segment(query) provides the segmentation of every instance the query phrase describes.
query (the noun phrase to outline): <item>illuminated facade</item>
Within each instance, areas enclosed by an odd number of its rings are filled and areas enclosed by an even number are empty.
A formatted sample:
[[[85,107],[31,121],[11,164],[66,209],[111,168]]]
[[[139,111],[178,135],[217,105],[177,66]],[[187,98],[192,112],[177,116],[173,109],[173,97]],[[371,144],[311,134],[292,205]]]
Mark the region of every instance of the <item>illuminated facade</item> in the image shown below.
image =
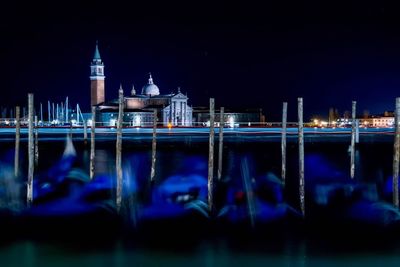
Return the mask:
[[[362,119],[361,124],[362,125],[368,127],[380,127],[384,128],[389,127],[394,127],[394,123],[395,119],[394,117],[387,117],[383,116],[381,117],[373,117],[365,119]]]
[[[124,96],[124,116],[123,120],[125,125],[134,126],[151,126],[153,123],[154,110],[157,110],[158,124],[165,126],[192,126],[192,108],[188,104],[188,96],[182,93],[178,87],[176,93],[166,94],[160,94],[160,90],[153,80],[153,77],[149,74],[148,82],[144,85],[139,95],[133,87],[129,96]],[[104,101],[104,66],[101,60],[97,44],[96,45],[95,55],[91,65],[91,104],[96,106],[99,112],[97,120],[104,126],[115,126],[118,109],[118,99],[108,101]]]

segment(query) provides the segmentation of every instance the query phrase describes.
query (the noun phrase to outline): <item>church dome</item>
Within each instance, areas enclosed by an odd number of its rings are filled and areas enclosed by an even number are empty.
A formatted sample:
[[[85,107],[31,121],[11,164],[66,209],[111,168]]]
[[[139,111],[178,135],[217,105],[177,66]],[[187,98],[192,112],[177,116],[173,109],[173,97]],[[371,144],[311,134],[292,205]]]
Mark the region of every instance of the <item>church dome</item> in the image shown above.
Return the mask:
[[[153,82],[153,80],[151,74],[149,74],[149,78],[148,83],[144,86],[143,86],[142,90],[142,94],[144,95],[148,95],[153,96],[158,95],[160,94],[159,89]]]

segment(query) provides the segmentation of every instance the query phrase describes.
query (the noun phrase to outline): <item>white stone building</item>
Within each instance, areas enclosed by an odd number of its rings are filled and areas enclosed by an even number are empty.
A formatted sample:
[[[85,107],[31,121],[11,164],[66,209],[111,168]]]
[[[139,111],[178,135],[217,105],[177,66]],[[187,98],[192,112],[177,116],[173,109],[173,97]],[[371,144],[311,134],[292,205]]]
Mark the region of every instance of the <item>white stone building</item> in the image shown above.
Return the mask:
[[[188,104],[188,96],[182,93],[178,87],[176,93],[166,94],[160,94],[160,90],[154,82],[151,73],[147,83],[143,87],[139,95],[133,87],[129,96],[125,91],[124,103],[124,123],[130,126],[149,126],[153,124],[153,111],[157,109],[158,125],[169,126],[192,126],[192,108]],[[98,99],[104,98],[105,94],[104,77],[104,66],[102,62],[97,44],[96,45],[95,54],[91,66],[92,71],[90,76],[91,82],[91,93],[92,105],[96,105],[99,112],[98,119],[101,124],[105,126],[111,126],[115,125],[115,113],[118,112],[118,99],[107,101],[99,102]],[[93,72],[93,67],[96,62],[101,62],[101,66],[95,66],[100,70],[97,76],[97,72]]]

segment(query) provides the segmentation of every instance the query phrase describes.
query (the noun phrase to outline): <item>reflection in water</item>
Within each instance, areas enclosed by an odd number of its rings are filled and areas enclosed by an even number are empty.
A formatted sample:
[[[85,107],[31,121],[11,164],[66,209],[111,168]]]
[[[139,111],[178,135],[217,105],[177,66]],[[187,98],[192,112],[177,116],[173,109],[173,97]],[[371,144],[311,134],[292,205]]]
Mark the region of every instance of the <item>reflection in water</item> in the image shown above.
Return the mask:
[[[363,171],[361,167],[360,169],[361,163],[361,155],[359,149],[358,150],[356,147],[354,156],[355,166],[355,179],[359,180],[357,181],[362,181],[363,174],[362,171]]]
[[[95,175],[106,175],[111,174],[113,170],[115,173],[115,157],[112,157],[112,153],[110,156],[110,152],[104,149],[96,149],[95,154]]]
[[[12,165],[0,162],[0,168],[1,172],[0,177],[0,210],[8,209],[12,212],[16,212],[20,211],[23,205],[23,198],[21,194],[20,185],[18,178],[14,177],[14,170]]]

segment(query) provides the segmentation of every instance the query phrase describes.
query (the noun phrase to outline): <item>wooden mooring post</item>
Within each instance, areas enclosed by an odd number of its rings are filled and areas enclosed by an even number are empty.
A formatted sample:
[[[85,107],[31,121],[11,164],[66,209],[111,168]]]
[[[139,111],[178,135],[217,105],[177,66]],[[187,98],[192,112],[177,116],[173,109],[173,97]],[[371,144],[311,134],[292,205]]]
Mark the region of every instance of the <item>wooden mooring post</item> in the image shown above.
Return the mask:
[[[285,185],[286,181],[286,144],[287,124],[287,102],[283,102],[282,121],[281,140],[281,156],[282,160],[281,173],[281,177],[283,185]]]
[[[360,124],[359,126],[360,120],[358,119],[356,119],[356,128],[355,133],[356,131],[355,136],[355,144],[358,144],[359,143],[359,139],[360,131],[359,133]]]
[[[305,191],[304,170],[304,143],[303,122],[303,100],[302,98],[298,98],[298,133],[299,155],[299,185],[300,205],[303,216],[305,216]]]
[[[34,102],[34,96],[32,93],[28,94],[28,171],[27,192],[27,205],[29,206],[32,204],[33,200],[33,185],[34,163],[34,147],[33,124]]]
[[[122,86],[121,86],[119,90],[119,109],[117,125],[117,130],[116,151],[116,172],[117,180],[116,199],[116,203],[117,211],[120,211],[121,206],[122,202],[123,178],[122,167],[122,135],[123,113],[123,106],[124,98]]]
[[[95,134],[96,116],[96,107],[94,106],[92,106],[92,114],[91,133],[91,142],[90,161],[90,179],[93,179],[94,175],[95,167],[95,161],[94,163],[95,157]]]
[[[16,106],[16,131],[15,146],[14,165],[14,173],[15,177],[18,177],[19,175],[19,157],[20,139],[20,124],[21,126],[20,119],[20,107],[18,106]]]
[[[86,146],[87,142],[87,124],[86,120],[83,120],[82,123],[83,123],[83,127],[84,133],[83,132],[84,138],[84,143]]]
[[[223,153],[223,138],[224,120],[224,107],[221,107],[220,110],[220,116],[219,135],[219,141],[218,160],[218,172],[217,176],[218,180],[221,180],[222,174]]]
[[[397,207],[398,209],[399,205],[399,171],[400,151],[400,97],[396,98],[395,117],[395,136],[394,145],[393,166],[393,179],[392,183],[393,187],[393,205]]]
[[[158,110],[154,109],[153,114],[153,124],[152,143],[152,152],[151,165],[150,182],[153,183],[155,178],[155,174],[156,156],[156,140],[157,122],[157,111]]]
[[[352,101],[352,122],[351,141],[351,146],[350,148],[351,158],[350,175],[353,180],[355,173],[355,148],[356,130],[356,101]]]
[[[38,164],[39,157],[38,142],[38,118],[36,114],[35,116],[35,126],[34,139],[35,137],[34,146],[35,146],[34,153],[35,153],[34,156],[35,165],[37,168]]]
[[[87,142],[87,122],[84,118],[80,109],[79,104],[77,104],[77,117],[78,119],[80,115],[82,121],[83,127],[84,143],[86,146]]]
[[[214,98],[210,98],[210,125],[209,144],[209,148],[208,169],[208,200],[209,210],[211,214],[213,211],[213,188],[214,166],[214,121],[215,117],[214,108]]]

